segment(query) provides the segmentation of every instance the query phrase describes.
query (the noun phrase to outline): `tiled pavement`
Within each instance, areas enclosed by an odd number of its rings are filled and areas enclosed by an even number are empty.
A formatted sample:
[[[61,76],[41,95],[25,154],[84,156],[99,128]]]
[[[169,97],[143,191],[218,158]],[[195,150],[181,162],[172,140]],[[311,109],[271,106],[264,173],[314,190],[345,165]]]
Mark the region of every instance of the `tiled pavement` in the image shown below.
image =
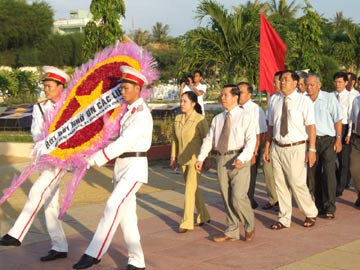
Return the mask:
[[[181,174],[172,172],[163,164],[153,164],[150,168],[149,185],[143,188],[138,197],[138,206],[139,226],[148,270],[172,269],[177,270],[187,269],[208,270],[252,269],[311,270],[360,269],[360,210],[353,206],[356,196],[353,189],[346,190],[342,197],[338,199],[336,216],[334,220],[317,219],[316,225],[312,228],[303,228],[302,223],[304,218],[295,206],[292,227],[279,231],[272,231],[269,227],[276,219],[276,212],[262,210],[260,206],[256,211],[256,236],[253,242],[247,243],[242,240],[228,243],[214,243],[210,238],[221,233],[225,227],[225,216],[218,188],[216,174],[208,173],[201,178],[200,188],[208,204],[212,222],[181,235],[177,233],[183,202],[183,184]],[[49,248],[49,241],[42,214],[39,214],[21,247],[0,247],[0,270],[61,270],[72,269],[72,265],[80,258],[89,243],[103,210],[105,200],[94,203],[78,203],[70,207],[64,219],[64,227],[68,238],[70,250],[68,258],[46,263],[39,261],[39,257],[46,254]],[[127,260],[121,232],[119,229],[107,253],[103,257],[101,263],[91,268],[95,270],[126,269]],[[89,174],[84,181],[90,184],[98,183],[94,190],[106,198],[111,188],[99,179],[99,173],[109,176],[109,168],[102,168],[95,174]],[[0,234],[6,233],[16,217],[18,209],[10,203],[5,203],[0,209],[5,213],[11,213],[9,218],[2,217],[0,225]],[[260,205],[266,203],[266,196],[262,173],[259,174],[256,192],[256,199]],[[21,170],[25,163],[13,161],[0,167],[0,173],[4,178],[9,173],[9,169]],[[29,185],[14,195],[24,201]],[[82,193],[81,185],[77,192]]]

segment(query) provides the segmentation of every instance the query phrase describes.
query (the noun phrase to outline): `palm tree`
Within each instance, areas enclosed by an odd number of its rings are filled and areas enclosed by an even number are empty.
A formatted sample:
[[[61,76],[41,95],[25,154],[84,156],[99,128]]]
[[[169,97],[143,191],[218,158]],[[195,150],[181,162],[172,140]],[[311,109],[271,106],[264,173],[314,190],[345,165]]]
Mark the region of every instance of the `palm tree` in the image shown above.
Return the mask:
[[[289,4],[288,5],[286,0],[270,0],[268,4],[270,13],[270,15],[272,15],[276,14],[284,19],[287,19],[294,18],[296,14],[300,7],[300,5],[296,4],[296,1],[294,0]]]
[[[149,42],[149,32],[145,30],[146,31],[144,31],[139,28],[139,29],[132,30],[129,35],[129,36],[136,44],[140,46],[144,46],[148,44]]]
[[[187,71],[196,68],[200,68],[204,70],[211,70],[216,74],[225,74],[224,78],[217,78],[231,82],[240,77],[249,77],[249,73],[253,70],[252,65],[258,62],[257,56],[258,54],[259,21],[259,12],[256,16],[256,19],[250,16],[242,8],[235,13],[229,13],[227,9],[222,5],[212,0],[202,0],[196,10],[196,18],[201,23],[207,19],[207,26],[198,28],[190,31],[185,35],[183,42],[184,53],[179,62],[180,69]]]
[[[169,29],[169,25],[165,24],[164,26],[162,22],[156,22],[156,23],[152,28],[152,36],[154,41],[157,42],[162,42],[166,41],[167,37],[168,37]]]

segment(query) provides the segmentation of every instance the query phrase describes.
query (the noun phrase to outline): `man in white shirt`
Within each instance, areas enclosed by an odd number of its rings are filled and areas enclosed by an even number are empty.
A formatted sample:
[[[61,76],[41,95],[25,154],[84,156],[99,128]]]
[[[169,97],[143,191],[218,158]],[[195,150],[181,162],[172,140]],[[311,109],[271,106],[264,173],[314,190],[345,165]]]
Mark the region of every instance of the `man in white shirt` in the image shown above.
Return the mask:
[[[12,227],[7,234],[0,239],[0,245],[7,246],[20,246],[24,238],[29,230],[34,219],[39,210],[44,206],[46,226],[50,236],[52,245],[50,250],[47,255],[40,258],[41,262],[50,261],[67,257],[68,247],[67,241],[63,230],[61,222],[58,218],[60,210],[59,205],[59,188],[60,182],[66,171],[55,167],[42,171],[40,176],[33,185],[29,193],[25,206]],[[42,80],[46,97],[45,101],[35,104],[33,108],[31,131],[35,145],[32,154],[32,158],[36,160],[41,154],[37,147],[42,144],[43,140],[45,139],[47,120],[46,116],[55,110],[56,106],[60,101],[64,85],[68,82],[70,78],[64,71],[52,66],[43,66],[44,75]]]
[[[141,270],[145,269],[144,255],[140,241],[140,236],[137,224],[136,203],[136,194],[142,185],[148,181],[148,162],[146,154],[151,145],[153,122],[150,110],[140,94],[143,85],[147,84],[147,78],[138,71],[128,66],[121,66],[122,77],[121,82],[121,93],[124,101],[128,103],[128,109],[120,121],[121,128],[119,137],[103,149],[94,154],[88,161],[91,166],[95,165],[102,166],[112,159],[116,159],[114,169],[114,189],[107,202],[105,208],[104,213],[99,223],[96,231],[87,249],[78,262],[72,266],[75,269],[84,269],[100,262],[102,257],[108,249],[119,225],[120,225],[128,251],[128,263],[127,270]]]
[[[357,199],[354,203],[356,207],[360,207],[360,96],[355,98],[352,105],[352,110],[350,115],[352,122],[351,148],[350,163],[350,169],[354,185],[357,192]]]
[[[346,88],[350,93],[351,94],[355,96],[356,97],[360,95],[359,91],[355,89],[356,80],[356,76],[355,74],[351,72],[347,72],[348,80],[348,84],[347,82]]]
[[[348,184],[350,180],[350,172],[349,168],[350,158],[350,144],[351,126],[351,121],[350,116],[353,99],[356,97],[346,90],[346,86],[348,82],[348,76],[346,72],[338,72],[333,75],[335,91],[333,92],[335,96],[340,103],[342,110],[344,118],[342,120],[342,150],[337,156],[339,164],[336,171],[337,181],[337,186],[336,195],[341,196],[344,190]]]
[[[256,138],[255,129],[250,115],[238,106],[240,91],[236,85],[225,85],[222,90],[221,95],[221,102],[225,111],[215,116],[212,121],[209,131],[203,142],[198,159],[195,165],[198,172],[201,172],[203,162],[213,147],[217,152],[217,169],[220,189],[225,206],[226,212],[227,227],[223,235],[212,238],[216,242],[232,241],[240,239],[240,229],[239,218],[245,229],[245,241],[251,241],[255,235],[255,224],[254,213],[247,194],[249,188],[250,176],[250,161],[253,156],[256,142]]]
[[[269,108],[267,140],[264,155],[264,162],[268,162],[270,147],[271,145],[271,158],[276,187],[279,203],[279,209],[278,222],[270,226],[274,230],[278,230],[290,227],[291,223],[292,209],[292,195],[293,195],[301,212],[306,216],[303,227],[314,227],[318,211],[311,197],[306,181],[307,173],[306,161],[311,168],[315,163],[316,159],[316,153],[315,142],[316,134],[313,104],[309,98],[297,92],[296,88],[299,78],[295,72],[290,70],[285,70],[280,77],[282,95],[274,99]],[[307,148],[307,141],[310,141]]]
[[[182,94],[186,92],[192,91],[193,80],[193,76],[190,74],[187,75],[181,79],[179,93],[180,99],[182,95]]]
[[[251,162],[251,174],[248,195],[253,209],[257,209],[258,205],[254,198],[256,183],[257,171],[260,160],[259,156],[261,142],[264,135],[267,131],[266,117],[264,112],[262,108],[251,100],[252,95],[253,91],[253,87],[249,83],[245,82],[238,83],[238,87],[240,91],[240,99],[239,103],[241,108],[248,112],[252,119],[255,124],[256,140],[256,144]]]
[[[206,85],[201,83],[202,79],[203,79],[203,75],[202,71],[198,70],[195,70],[193,74],[193,78],[194,82],[191,86],[192,90],[195,92],[198,97],[198,102],[202,108],[202,114],[205,115],[204,100],[205,95],[207,88],[207,86]]]

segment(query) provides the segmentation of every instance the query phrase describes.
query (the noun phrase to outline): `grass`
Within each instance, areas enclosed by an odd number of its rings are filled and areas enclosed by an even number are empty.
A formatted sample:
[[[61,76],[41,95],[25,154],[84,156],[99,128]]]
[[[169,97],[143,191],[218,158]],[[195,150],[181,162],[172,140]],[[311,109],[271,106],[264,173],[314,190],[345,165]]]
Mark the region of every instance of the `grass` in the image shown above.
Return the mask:
[[[33,142],[32,136],[30,132],[16,131],[0,131],[0,142]]]

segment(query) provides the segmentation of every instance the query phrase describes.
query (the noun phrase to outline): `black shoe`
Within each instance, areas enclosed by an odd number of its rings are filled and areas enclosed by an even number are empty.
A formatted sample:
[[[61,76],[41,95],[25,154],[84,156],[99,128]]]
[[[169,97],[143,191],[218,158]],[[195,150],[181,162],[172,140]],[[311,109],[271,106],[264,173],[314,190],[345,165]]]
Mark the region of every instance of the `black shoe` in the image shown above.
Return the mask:
[[[51,249],[48,253],[48,255],[42,257],[41,256],[40,261],[46,262],[44,261],[50,261],[58,259],[65,258],[67,257],[67,252],[61,252],[54,250]]]
[[[204,223],[210,223],[211,222],[210,218],[208,221],[204,222],[196,223],[195,226],[200,226],[200,227],[204,225],[206,224]]]
[[[356,207],[360,207],[360,197],[358,197],[354,204]]]
[[[88,268],[95,264],[97,264],[102,260],[99,260],[86,254],[83,254],[79,261],[75,264],[73,265],[73,269],[83,269]]]
[[[139,268],[133,265],[129,264],[128,263],[127,270],[145,270],[145,268]]]
[[[20,246],[21,244],[21,242],[17,239],[7,234],[5,235],[1,238],[0,239],[0,245],[3,246]]]
[[[252,202],[251,200],[251,205],[252,209],[256,209],[258,207],[258,203],[254,200]]]

